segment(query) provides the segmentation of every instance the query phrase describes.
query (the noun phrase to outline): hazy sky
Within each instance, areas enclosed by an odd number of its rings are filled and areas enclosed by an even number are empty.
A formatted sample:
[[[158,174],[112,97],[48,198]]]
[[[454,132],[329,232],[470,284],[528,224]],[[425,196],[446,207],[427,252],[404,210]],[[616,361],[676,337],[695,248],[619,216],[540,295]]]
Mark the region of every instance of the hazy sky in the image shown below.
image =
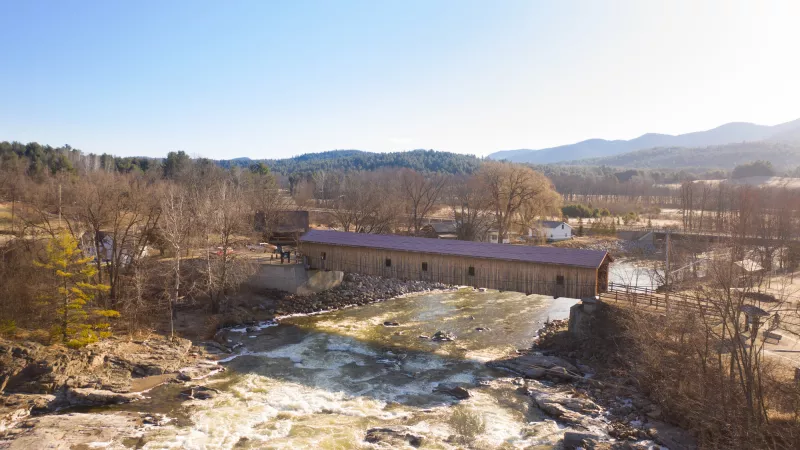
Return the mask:
[[[800,118],[800,62],[798,58],[800,1],[647,1],[444,1],[440,0],[296,1],[76,1],[0,0],[3,36],[0,42],[0,140],[36,141],[53,145],[69,144],[89,152],[157,156],[174,149],[213,158],[278,157],[335,149],[386,151],[426,148],[482,155],[502,149],[549,147],[590,138],[630,139],[646,132],[679,133],[702,130],[735,120],[774,124]]]

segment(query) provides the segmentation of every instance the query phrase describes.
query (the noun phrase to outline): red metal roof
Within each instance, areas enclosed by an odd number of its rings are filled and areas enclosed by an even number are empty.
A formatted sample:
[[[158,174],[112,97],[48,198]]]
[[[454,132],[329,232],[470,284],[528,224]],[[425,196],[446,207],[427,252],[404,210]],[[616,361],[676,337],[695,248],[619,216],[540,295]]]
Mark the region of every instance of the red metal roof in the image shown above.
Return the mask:
[[[301,242],[390,250],[481,258],[572,266],[586,268],[598,268],[607,255],[606,251],[534,246],[526,246],[466,241],[422,238],[393,235],[384,235],[318,230],[310,230],[300,238]]]

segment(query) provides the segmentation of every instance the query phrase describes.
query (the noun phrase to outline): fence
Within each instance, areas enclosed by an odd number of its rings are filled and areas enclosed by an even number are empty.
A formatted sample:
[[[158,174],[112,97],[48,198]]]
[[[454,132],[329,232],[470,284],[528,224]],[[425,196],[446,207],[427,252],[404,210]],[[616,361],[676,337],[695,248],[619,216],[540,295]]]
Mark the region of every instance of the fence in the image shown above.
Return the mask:
[[[768,236],[757,233],[750,233],[743,235],[739,233],[733,233],[728,229],[721,231],[713,229],[695,229],[687,230],[680,226],[660,227],[656,226],[628,225],[615,225],[615,231],[651,232],[659,234],[665,234],[670,233],[675,237],[684,237],[693,236],[703,238],[709,238],[728,239],[733,238],[742,239],[772,241],[796,241],[800,240],[800,236],[795,235],[782,238],[775,236]],[[583,225],[586,232],[591,232],[591,224],[589,223]]]
[[[650,287],[642,287],[617,284],[610,282],[607,291],[601,294],[601,299],[607,302],[624,303],[634,307],[643,307],[658,310],[669,310],[703,314],[704,315],[719,316],[719,311],[716,304],[711,300],[683,294],[670,293],[667,301],[667,296]]]

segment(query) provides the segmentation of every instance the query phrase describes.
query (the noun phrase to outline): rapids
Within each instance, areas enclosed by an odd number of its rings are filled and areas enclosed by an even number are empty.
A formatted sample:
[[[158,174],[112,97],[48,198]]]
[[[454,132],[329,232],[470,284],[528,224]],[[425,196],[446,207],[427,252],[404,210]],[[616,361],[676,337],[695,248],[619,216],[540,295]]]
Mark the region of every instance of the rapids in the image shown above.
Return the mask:
[[[561,439],[565,428],[543,415],[519,389],[512,374],[487,368],[483,363],[529,347],[545,320],[565,318],[574,300],[493,291],[479,292],[470,288],[446,292],[416,294],[369,305],[315,315],[284,318],[278,326],[261,326],[251,334],[241,327],[230,331],[244,346],[239,353],[222,362],[229,370],[208,380],[207,385],[221,392],[212,399],[178,403],[175,388],[167,386],[151,391],[151,400],[127,405],[126,409],[164,413],[174,421],[151,431],[136,445],[141,448],[216,448],[321,449],[388,448],[365,442],[366,430],[375,427],[399,427],[422,439],[422,448],[511,448],[550,447]],[[468,388],[472,397],[462,401],[433,390],[442,382]],[[437,342],[427,338],[439,330],[455,334],[453,342]],[[395,321],[398,326],[384,326]]]

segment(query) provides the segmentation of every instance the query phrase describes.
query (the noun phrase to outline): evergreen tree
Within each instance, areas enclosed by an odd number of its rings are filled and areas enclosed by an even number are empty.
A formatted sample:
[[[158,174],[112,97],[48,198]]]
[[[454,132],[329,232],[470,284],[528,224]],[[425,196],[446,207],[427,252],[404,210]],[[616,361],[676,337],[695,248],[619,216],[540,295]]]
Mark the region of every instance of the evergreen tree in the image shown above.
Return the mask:
[[[59,321],[53,328],[52,333],[54,337],[59,336],[62,343],[71,347],[81,347],[111,335],[107,318],[120,316],[118,311],[93,307],[92,301],[96,292],[108,292],[110,286],[103,284],[94,284],[90,282],[97,273],[97,269],[90,263],[93,258],[82,256],[76,239],[69,232],[63,231],[48,242],[46,250],[46,255],[42,261],[34,261],[34,265],[52,272],[55,282],[51,290],[43,295],[43,300],[53,303],[57,310]]]

